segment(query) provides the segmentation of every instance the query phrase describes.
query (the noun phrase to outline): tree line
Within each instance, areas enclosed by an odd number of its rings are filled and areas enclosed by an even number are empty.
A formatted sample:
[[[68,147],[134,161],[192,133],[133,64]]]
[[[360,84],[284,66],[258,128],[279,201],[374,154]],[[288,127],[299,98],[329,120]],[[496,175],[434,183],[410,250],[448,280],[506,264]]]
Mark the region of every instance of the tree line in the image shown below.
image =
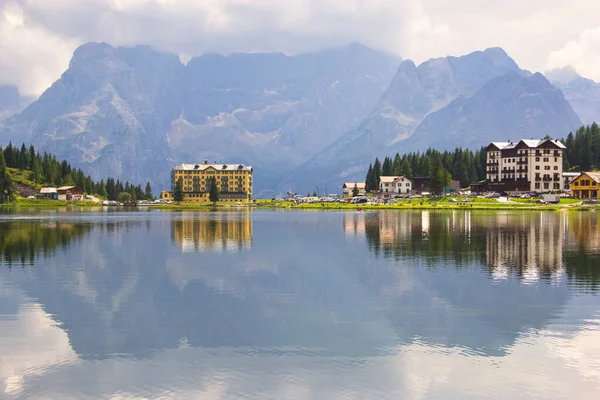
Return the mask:
[[[432,193],[440,193],[446,185],[452,179],[460,181],[461,187],[468,187],[470,183],[484,180],[486,176],[486,155],[485,146],[475,151],[467,149],[457,148],[453,151],[440,151],[430,148],[424,152],[413,152],[402,155],[398,153],[393,157],[385,157],[382,164],[378,157],[369,166],[365,181],[367,191],[379,190],[379,176],[405,176],[409,178],[420,177],[430,177]],[[588,171],[600,169],[600,128],[595,121],[592,125],[580,127],[574,134],[570,132],[566,138],[560,140],[566,147],[565,156],[563,160],[563,167],[565,171]],[[551,139],[547,135],[544,139]]]
[[[600,169],[600,128],[596,122],[589,126],[582,126],[574,133],[569,133],[566,140],[562,140],[566,147],[564,162],[564,169],[570,171],[588,171]]]
[[[150,200],[154,198],[149,181],[143,190],[140,184],[138,186],[109,177],[105,180],[95,181],[80,169],[73,168],[66,160],[58,160],[55,155],[45,152],[41,154],[31,145],[27,148],[24,143],[20,148],[9,143],[4,149],[0,145],[0,201],[13,197],[14,185],[7,168],[13,168],[23,171],[28,171],[28,179],[36,184],[41,184],[49,186],[76,186],[84,190],[86,194],[94,195],[111,200],[118,200],[121,193],[128,193],[131,200]]]
[[[486,173],[486,153],[483,147],[474,152],[468,149],[457,148],[453,151],[440,151],[430,148],[423,152],[413,152],[402,155],[398,153],[393,157],[385,157],[382,164],[378,157],[369,166],[365,181],[367,191],[379,190],[379,177],[384,176],[404,176],[409,178],[424,177],[429,177],[432,192],[438,194],[442,192],[444,188],[449,185],[451,179],[459,180],[462,187],[467,187],[471,182],[485,179]]]

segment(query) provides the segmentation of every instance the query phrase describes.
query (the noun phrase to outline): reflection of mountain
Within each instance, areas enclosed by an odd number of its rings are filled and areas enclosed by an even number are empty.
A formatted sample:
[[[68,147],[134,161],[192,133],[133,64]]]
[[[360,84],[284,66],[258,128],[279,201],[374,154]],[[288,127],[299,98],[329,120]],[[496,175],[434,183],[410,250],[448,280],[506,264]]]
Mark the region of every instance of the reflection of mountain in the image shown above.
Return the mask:
[[[43,223],[28,221],[10,221],[0,223],[0,266],[4,265],[11,266],[16,264],[19,265],[33,264],[36,258],[40,256],[46,257],[52,255],[58,249],[65,249],[69,247],[72,241],[77,239],[86,234],[91,229],[91,225],[78,224],[66,222],[49,222]]]
[[[12,277],[30,298],[35,298],[67,333],[73,350],[85,358],[108,358],[115,355],[146,357],[159,350],[186,346],[208,348],[229,347],[256,353],[363,356],[388,354],[399,345],[417,341],[443,347],[460,346],[471,351],[503,355],[525,330],[543,328],[563,307],[571,292],[563,280],[550,285],[522,285],[520,279],[493,280],[487,271],[486,254],[489,227],[498,223],[498,214],[425,212],[344,214],[328,213],[252,213],[248,214],[194,213],[150,213],[158,220],[96,226],[76,245],[45,260],[45,267]],[[245,231],[251,236],[251,251],[221,251],[224,240],[244,241]],[[184,240],[206,243],[211,237],[219,252],[203,245],[206,251],[181,252]],[[510,227],[515,219],[515,234],[529,225],[519,222],[526,214],[506,215]],[[367,247],[380,250],[372,257]]]
[[[182,213],[180,219],[173,221],[172,226],[172,240],[177,243],[180,244],[183,252],[222,251],[232,251],[247,250],[251,249],[252,241],[252,221],[250,213],[222,213],[218,218],[204,219],[193,219],[193,213]]]

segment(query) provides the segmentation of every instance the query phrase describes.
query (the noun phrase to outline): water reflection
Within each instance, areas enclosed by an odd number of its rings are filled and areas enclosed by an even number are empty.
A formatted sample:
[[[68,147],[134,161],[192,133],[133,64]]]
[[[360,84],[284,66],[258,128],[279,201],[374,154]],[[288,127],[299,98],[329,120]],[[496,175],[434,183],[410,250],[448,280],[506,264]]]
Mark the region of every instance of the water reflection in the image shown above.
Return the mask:
[[[57,221],[40,223],[36,221],[20,221],[18,222],[6,222],[2,223],[0,231],[0,266],[4,265],[10,267],[14,265],[33,265],[37,257],[48,257],[54,254],[57,249],[64,249],[68,248],[73,240],[77,240],[87,233],[91,229],[91,225],[86,225]]]
[[[541,280],[558,280],[566,270],[568,277],[581,288],[595,290],[600,282],[600,269],[592,267],[600,262],[600,231],[597,224],[597,213],[551,213],[547,212],[525,213],[504,212],[484,213],[455,211],[451,212],[432,212],[404,213],[401,217],[394,213],[381,213],[358,216],[349,214],[344,225],[347,233],[364,231],[370,248],[375,254],[394,259],[421,256],[432,266],[439,265],[440,260],[451,261],[453,267],[463,268],[471,263],[479,263],[496,279],[506,279],[511,276],[520,279],[523,284]]]
[[[172,224],[172,240],[180,245],[183,252],[193,252],[216,251],[225,252],[247,250],[251,249],[252,245],[252,221],[250,212],[244,213],[220,213],[216,217],[208,219],[196,219],[194,213],[183,213],[176,218]]]
[[[487,397],[510,398],[555,397],[593,398],[600,386],[600,319],[593,266],[598,256],[596,214],[417,213],[151,213],[138,218],[123,214],[82,216],[83,220],[58,220],[54,230],[83,228],[84,232],[47,257],[33,259],[36,268],[0,270],[0,397],[31,398],[269,398],[444,398]],[[22,225],[1,223],[2,232],[22,229]],[[58,233],[44,228],[41,236]]]

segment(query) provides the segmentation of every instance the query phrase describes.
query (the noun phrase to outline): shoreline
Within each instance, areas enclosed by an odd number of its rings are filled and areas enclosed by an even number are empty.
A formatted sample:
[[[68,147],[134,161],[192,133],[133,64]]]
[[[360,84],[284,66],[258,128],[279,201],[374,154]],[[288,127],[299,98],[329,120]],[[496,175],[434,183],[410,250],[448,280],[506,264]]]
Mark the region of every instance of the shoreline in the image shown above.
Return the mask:
[[[600,209],[600,205],[585,205],[580,202],[573,202],[558,204],[534,204],[530,202],[500,203],[496,201],[474,201],[467,204],[455,203],[444,200],[431,201],[427,200],[414,202],[403,202],[395,204],[361,204],[327,203],[291,204],[293,202],[285,201],[259,200],[255,203],[249,203],[236,205],[225,203],[214,205],[210,203],[192,204],[169,204],[143,205],[134,207],[120,206],[103,206],[95,202],[83,201],[37,200],[29,200],[21,199],[12,203],[0,204],[0,209],[37,208],[59,209],[68,208],[106,208],[128,210],[145,210],[178,211],[210,210],[231,211],[254,210],[265,209],[280,210],[339,211],[352,212],[385,210],[390,211],[446,210],[509,211],[593,211]]]

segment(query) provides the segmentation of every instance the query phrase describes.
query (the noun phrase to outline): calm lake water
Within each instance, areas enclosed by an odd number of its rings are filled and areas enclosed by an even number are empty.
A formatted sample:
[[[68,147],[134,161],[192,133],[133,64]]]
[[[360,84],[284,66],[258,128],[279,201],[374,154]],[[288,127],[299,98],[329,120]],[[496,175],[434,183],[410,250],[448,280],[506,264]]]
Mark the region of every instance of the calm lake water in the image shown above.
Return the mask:
[[[83,212],[37,211],[16,214],[0,210],[0,398],[15,399],[421,399],[598,399],[600,388],[600,228],[596,212],[392,212],[370,213],[300,212]]]

